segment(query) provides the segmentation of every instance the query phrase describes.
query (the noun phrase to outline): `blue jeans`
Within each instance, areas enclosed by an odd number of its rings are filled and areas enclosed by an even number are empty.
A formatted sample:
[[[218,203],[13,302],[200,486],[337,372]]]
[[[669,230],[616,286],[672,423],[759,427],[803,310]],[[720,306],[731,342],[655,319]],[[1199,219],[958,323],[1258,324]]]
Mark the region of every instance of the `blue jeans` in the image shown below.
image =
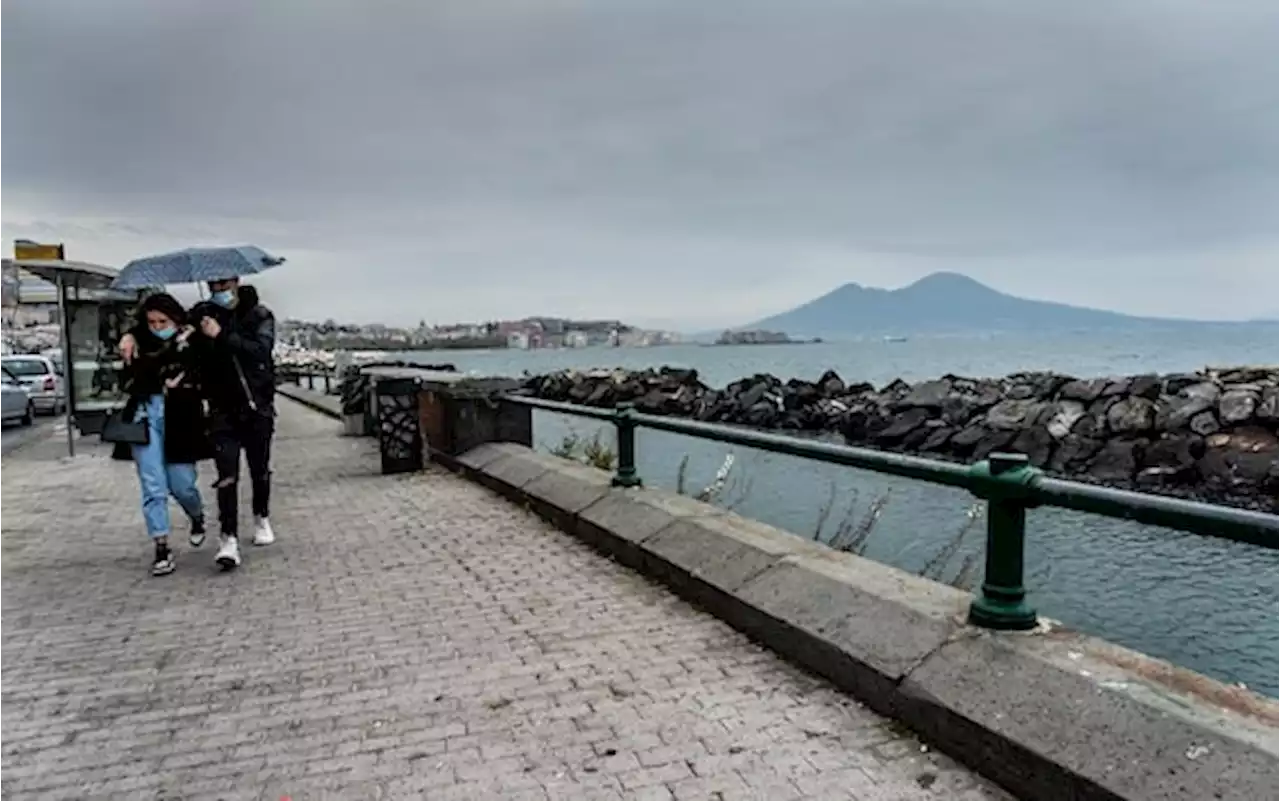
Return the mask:
[[[165,398],[158,394],[149,397],[144,404],[140,404],[135,421],[145,415],[149,431],[149,443],[144,446],[131,446],[141,488],[142,510],[149,537],[156,538],[168,536],[170,532],[168,497],[172,495],[191,519],[195,520],[203,518],[202,500],[197,485],[197,473],[195,464],[168,464],[164,457],[165,415]]]

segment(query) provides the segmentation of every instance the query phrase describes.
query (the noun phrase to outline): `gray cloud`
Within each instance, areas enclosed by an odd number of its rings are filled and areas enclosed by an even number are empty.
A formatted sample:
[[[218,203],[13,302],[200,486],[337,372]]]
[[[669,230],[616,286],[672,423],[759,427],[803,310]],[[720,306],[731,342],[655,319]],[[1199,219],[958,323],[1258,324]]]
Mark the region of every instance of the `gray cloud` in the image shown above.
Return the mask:
[[[115,261],[175,244],[250,240],[289,255],[290,265],[263,281],[280,309],[313,316],[406,320],[549,313],[604,314],[690,325],[741,321],[849,280],[895,286],[934,269],[960,269],[1009,291],[1139,312],[1214,317],[1273,313],[1277,286],[1277,8],[1264,0],[1208,5],[1188,0],[1133,0],[1083,8],[1064,4],[926,0],[695,4],[676,2],[262,2],[18,0],[4,4],[3,54],[4,233],[64,240],[81,256]]]

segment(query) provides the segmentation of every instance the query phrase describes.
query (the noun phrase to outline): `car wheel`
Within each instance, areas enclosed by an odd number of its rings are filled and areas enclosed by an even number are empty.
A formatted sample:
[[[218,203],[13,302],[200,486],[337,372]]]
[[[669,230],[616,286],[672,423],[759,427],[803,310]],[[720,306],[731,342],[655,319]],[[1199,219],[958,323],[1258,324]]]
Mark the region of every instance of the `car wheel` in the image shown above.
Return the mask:
[[[29,402],[26,408],[26,411],[23,417],[19,420],[21,426],[30,426],[34,421],[35,414],[34,403]]]

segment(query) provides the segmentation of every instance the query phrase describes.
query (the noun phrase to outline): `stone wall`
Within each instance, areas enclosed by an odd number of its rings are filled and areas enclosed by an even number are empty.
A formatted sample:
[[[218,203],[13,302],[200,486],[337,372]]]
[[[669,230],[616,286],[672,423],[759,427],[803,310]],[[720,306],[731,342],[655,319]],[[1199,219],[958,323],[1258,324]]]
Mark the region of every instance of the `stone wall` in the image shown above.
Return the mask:
[[[998,450],[1026,453],[1033,464],[1055,475],[1118,487],[1163,493],[1273,512],[1277,511],[1277,368],[1214,368],[1195,373],[1084,379],[1052,373],[1020,373],[992,380],[950,376],[911,385],[899,379],[879,389],[865,383],[847,383],[830,370],[815,382],[759,374],[715,390],[701,383],[695,370],[670,368],[642,371],[561,372],[529,378],[523,391],[539,398],[605,407],[631,401],[640,412],[771,429],[838,433],[851,444],[967,462],[981,459]]]

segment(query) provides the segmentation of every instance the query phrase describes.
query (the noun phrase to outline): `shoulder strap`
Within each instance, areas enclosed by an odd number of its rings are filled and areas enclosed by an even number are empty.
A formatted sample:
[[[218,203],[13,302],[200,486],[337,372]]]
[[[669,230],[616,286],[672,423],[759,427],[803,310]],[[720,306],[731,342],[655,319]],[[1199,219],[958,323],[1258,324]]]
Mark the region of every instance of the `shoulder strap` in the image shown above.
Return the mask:
[[[250,409],[257,412],[257,405],[250,389],[239,360],[237,356],[232,354],[231,358],[235,368],[240,383]]]

